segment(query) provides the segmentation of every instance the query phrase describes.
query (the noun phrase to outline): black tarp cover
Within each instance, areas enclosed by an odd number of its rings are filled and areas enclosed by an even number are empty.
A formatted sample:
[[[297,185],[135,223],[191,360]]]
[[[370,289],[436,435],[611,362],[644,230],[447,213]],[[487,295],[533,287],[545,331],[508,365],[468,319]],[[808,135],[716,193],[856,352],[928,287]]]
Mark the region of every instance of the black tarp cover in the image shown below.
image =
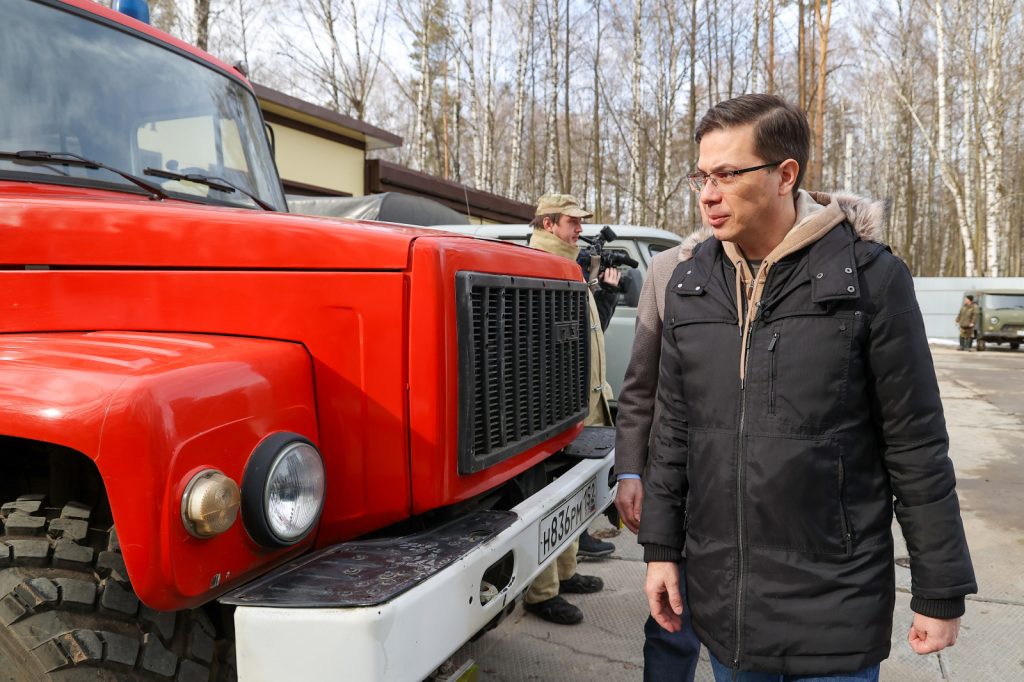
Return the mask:
[[[373,220],[422,226],[464,224],[469,224],[466,215],[428,198],[394,192],[389,192],[357,197],[320,197],[288,196],[289,212],[301,214],[345,218],[359,220]]]

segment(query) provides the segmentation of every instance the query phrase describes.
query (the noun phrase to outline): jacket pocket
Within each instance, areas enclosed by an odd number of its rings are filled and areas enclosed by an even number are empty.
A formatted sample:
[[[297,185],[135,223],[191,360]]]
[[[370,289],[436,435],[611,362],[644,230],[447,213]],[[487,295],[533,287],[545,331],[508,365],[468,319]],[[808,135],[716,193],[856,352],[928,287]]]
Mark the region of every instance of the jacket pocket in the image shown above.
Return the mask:
[[[827,316],[787,317],[768,328],[767,345],[761,340],[759,353],[756,344],[748,380],[760,380],[765,397],[762,413],[768,418],[799,431],[834,426],[844,412],[852,359],[853,321]]]
[[[748,530],[747,537],[750,545],[768,549],[839,555],[849,554],[852,542],[843,497],[845,476],[840,448],[833,439],[759,435],[744,438],[744,520]]]

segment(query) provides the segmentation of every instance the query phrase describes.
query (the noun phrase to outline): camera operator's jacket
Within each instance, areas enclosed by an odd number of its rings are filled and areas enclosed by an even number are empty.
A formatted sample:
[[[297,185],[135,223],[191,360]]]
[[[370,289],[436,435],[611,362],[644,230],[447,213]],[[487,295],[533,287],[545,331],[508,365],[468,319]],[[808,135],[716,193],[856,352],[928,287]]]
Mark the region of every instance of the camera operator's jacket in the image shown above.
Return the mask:
[[[857,670],[878,663],[889,654],[895,593],[892,524],[893,507],[907,541],[912,572],[912,610],[935,618],[961,616],[966,595],[977,590],[960,515],[942,407],[923,323],[907,266],[871,237],[879,215],[865,202],[799,192],[796,226],[763,262],[755,279],[735,245],[708,239],[674,269],[666,295],[658,400],[661,413],[644,481],[645,498],[639,536],[647,561],[678,561],[685,542],[688,601],[694,629],[716,658],[735,668],[787,674],[825,674]]]
[[[606,369],[604,337],[595,300],[592,292],[588,288],[589,320],[591,329],[589,346],[590,350],[589,410],[585,425],[605,425],[609,426],[613,424],[609,401],[614,397],[606,378]],[[575,262],[579,252],[579,247],[566,243],[550,232],[536,227],[530,236],[530,247],[567,258]]]

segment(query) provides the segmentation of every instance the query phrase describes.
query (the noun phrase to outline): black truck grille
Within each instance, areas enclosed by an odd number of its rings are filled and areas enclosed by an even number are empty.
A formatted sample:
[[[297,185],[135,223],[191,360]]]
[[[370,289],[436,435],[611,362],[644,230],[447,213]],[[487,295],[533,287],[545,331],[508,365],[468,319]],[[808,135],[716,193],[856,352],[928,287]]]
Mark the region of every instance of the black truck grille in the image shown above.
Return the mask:
[[[589,312],[586,284],[579,282],[463,272],[456,274],[459,352],[459,474],[478,472],[537,444],[587,416],[589,393]]]

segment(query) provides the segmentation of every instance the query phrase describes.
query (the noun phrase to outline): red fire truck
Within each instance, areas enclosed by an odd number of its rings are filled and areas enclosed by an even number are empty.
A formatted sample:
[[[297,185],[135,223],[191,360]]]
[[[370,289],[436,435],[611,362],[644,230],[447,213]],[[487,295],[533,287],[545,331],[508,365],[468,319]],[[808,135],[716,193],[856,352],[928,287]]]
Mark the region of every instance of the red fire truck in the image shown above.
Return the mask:
[[[587,294],[575,263],[517,246],[381,223],[329,221],[289,214],[252,87],[239,71],[151,27],[88,0],[0,0],[0,524],[0,671],[15,680],[172,679],[423,679],[474,635],[500,619],[531,579],[610,501],[610,433],[582,428],[589,396]]]

